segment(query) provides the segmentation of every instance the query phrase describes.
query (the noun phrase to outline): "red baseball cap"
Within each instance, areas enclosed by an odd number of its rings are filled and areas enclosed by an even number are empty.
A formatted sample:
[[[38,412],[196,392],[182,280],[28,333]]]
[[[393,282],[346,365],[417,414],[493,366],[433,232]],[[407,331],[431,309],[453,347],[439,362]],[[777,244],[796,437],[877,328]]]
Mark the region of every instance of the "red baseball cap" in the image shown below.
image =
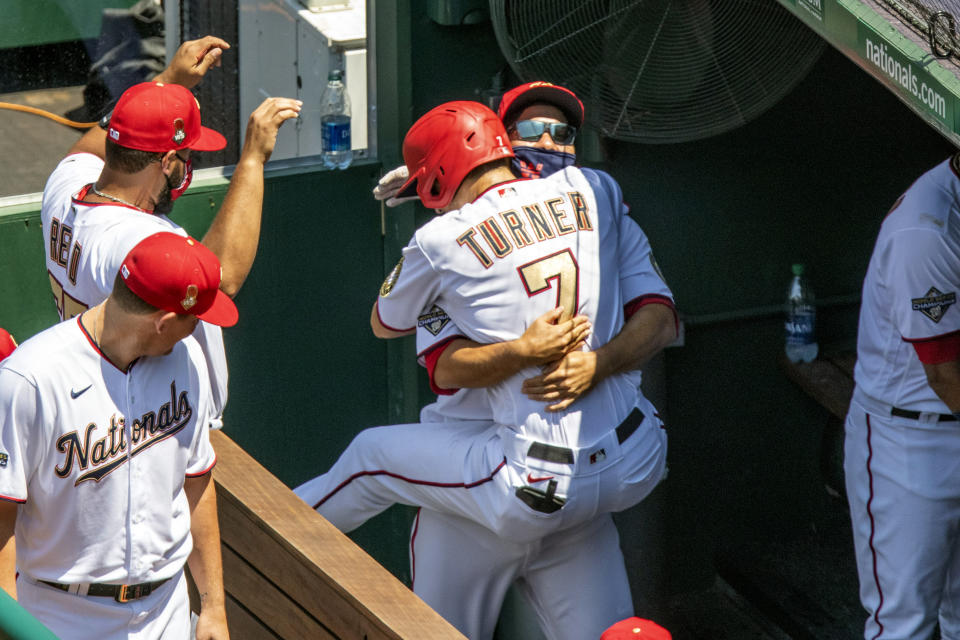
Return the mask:
[[[10,333],[4,329],[0,327],[0,362],[8,356],[14,351],[17,345]]]
[[[215,254],[194,238],[169,232],[160,232],[143,239],[125,257],[120,270],[124,282],[135,295],[156,308],[180,314],[191,314],[206,322],[225,327],[233,326],[238,321],[238,312],[233,300],[219,289],[221,278],[221,265]]]
[[[600,640],[673,640],[670,632],[654,622],[637,617],[631,617],[615,623],[601,634]]]
[[[172,150],[189,149],[200,151],[214,151],[222,149],[227,145],[223,135],[209,128],[201,126],[200,106],[192,93],[182,85],[146,82],[132,86],[122,94],[111,115],[108,130],[109,139],[123,147],[145,151],[165,153]]]
[[[544,81],[535,81],[523,84],[507,92],[502,96],[497,113],[500,118],[505,124],[512,123],[524,108],[533,104],[544,103],[556,106],[566,115],[568,123],[579,129],[582,125],[584,120],[584,106],[577,96],[570,89]]]

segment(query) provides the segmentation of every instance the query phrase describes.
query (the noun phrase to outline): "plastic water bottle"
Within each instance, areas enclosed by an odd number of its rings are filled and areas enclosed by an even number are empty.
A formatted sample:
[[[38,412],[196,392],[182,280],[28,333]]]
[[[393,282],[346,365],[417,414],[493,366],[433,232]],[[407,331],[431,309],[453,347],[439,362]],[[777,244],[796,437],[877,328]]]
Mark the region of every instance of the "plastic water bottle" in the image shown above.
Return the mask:
[[[351,108],[350,101],[343,82],[343,72],[339,70],[331,70],[328,76],[328,83],[321,97],[322,160],[325,167],[330,169],[334,168],[345,169],[351,164],[353,157],[350,132],[351,122]]]
[[[790,362],[810,362],[816,358],[818,351],[818,345],[815,334],[816,312],[814,296],[807,279],[804,275],[804,264],[792,264],[793,277],[788,288],[786,304],[785,343],[785,352]]]

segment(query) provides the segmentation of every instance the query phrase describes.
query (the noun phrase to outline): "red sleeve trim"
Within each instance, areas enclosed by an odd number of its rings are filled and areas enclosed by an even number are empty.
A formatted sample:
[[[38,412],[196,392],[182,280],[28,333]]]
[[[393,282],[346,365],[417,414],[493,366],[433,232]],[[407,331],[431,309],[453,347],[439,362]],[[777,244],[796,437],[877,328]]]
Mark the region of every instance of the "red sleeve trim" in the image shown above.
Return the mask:
[[[380,324],[388,330],[400,333],[405,333],[413,331],[417,328],[415,326],[406,329],[396,328],[389,325],[383,321],[379,309],[379,300],[375,302],[377,317]]]
[[[218,461],[215,455],[214,461],[204,470],[200,472],[196,473],[186,473],[185,476],[191,478],[201,477],[205,475],[211,471]]]
[[[4,495],[0,493],[0,500],[11,502],[19,504],[22,504],[26,503],[26,499],[19,499]]]
[[[658,294],[647,294],[634,299],[628,302],[624,307],[624,311],[625,321],[631,317],[641,308],[649,304],[661,304],[667,306],[673,313],[676,335],[679,335],[679,320],[673,300],[666,296]]]
[[[919,339],[912,339],[902,338],[906,342],[912,344],[920,361],[925,364],[938,364],[960,360],[960,331],[954,332],[931,338]]]
[[[453,340],[462,338],[462,336],[452,336],[433,346],[423,354],[424,360],[424,365],[427,369],[430,387],[433,392],[439,395],[453,395],[459,390],[458,388],[450,389],[446,389],[438,387],[434,380],[435,367],[442,353],[449,347]]]

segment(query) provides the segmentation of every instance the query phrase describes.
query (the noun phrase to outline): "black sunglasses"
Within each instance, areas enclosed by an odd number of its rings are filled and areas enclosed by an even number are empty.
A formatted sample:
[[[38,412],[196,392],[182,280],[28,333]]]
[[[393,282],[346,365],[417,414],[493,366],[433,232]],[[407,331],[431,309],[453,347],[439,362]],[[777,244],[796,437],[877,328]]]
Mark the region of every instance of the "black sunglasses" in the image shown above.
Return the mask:
[[[549,131],[551,137],[556,144],[563,145],[569,145],[574,142],[576,135],[576,127],[565,123],[551,123],[534,120],[522,120],[515,123],[512,128],[516,131],[520,139],[531,142],[537,141],[545,131]]]

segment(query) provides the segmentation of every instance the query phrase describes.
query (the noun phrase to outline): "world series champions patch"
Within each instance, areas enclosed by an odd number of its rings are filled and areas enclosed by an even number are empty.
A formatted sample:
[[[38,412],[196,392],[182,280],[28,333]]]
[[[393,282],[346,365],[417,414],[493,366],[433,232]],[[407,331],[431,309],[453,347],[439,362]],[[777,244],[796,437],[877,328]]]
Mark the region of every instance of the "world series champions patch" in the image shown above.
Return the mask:
[[[391,272],[388,275],[382,284],[379,291],[379,295],[383,297],[387,297],[394,287],[400,275],[404,261],[404,257],[402,256]]]
[[[912,309],[922,313],[936,323],[940,321],[946,312],[948,308],[956,302],[956,292],[942,293],[936,288],[932,286],[923,297],[911,299]]]
[[[444,310],[435,304],[429,311],[418,318],[418,327],[423,327],[433,335],[438,335],[443,328],[450,322],[450,318]]]

